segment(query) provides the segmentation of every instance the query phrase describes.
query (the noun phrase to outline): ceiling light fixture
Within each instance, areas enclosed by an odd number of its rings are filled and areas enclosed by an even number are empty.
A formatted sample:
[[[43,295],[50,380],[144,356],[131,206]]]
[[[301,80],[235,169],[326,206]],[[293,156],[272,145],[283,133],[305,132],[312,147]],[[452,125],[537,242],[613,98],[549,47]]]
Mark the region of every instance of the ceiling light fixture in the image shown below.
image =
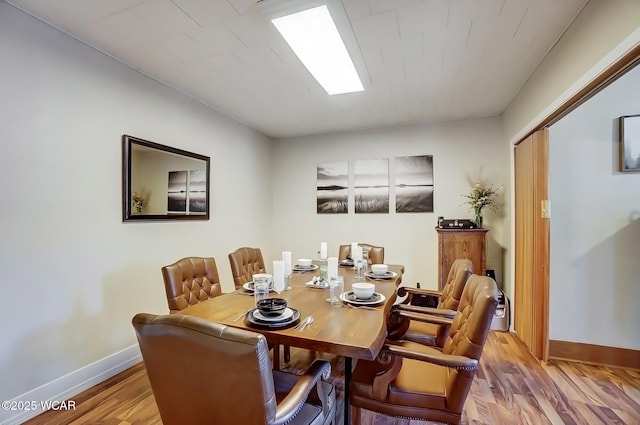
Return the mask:
[[[364,88],[351,58],[327,4],[322,5],[291,13],[271,18],[272,22],[297,56],[309,71],[329,95],[357,92],[363,91]],[[268,2],[264,0],[258,4]]]

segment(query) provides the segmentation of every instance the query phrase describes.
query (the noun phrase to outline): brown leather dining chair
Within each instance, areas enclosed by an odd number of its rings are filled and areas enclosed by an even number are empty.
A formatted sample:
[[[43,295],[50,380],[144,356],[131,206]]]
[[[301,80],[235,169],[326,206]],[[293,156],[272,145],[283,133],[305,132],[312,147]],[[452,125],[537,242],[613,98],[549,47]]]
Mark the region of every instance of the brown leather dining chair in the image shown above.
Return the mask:
[[[453,318],[458,308],[462,294],[469,277],[472,273],[473,263],[468,259],[457,259],[453,262],[442,291],[438,291],[409,287],[399,287],[398,292],[399,297],[406,297],[398,307],[404,309],[421,313],[434,314],[446,317]],[[393,339],[402,339],[430,346],[442,347],[449,333],[449,327],[433,323],[428,323],[417,321],[403,321],[398,325],[388,321],[388,338]],[[432,298],[434,307],[432,308],[414,304],[414,299],[425,297]]]
[[[181,258],[175,263],[161,267],[169,309],[173,313],[181,310],[187,307],[217,296],[221,294],[221,286],[216,263],[214,258],[192,257]]]
[[[315,361],[301,376],[272,370],[270,366],[267,343],[263,335],[251,331],[234,328],[200,318],[178,314],[168,315],[154,315],[140,312],[132,320],[153,394],[164,425],[237,424],[306,424],[321,425],[333,423],[336,411],[335,388],[324,380],[329,377],[331,367],[327,361]]]
[[[368,254],[369,264],[384,264],[384,247],[376,246],[364,243],[358,243],[363,249]],[[351,245],[340,245],[339,250],[338,261],[344,261],[346,258],[351,256]]]
[[[260,273],[266,273],[266,269],[262,253],[260,248],[242,247],[228,254],[228,257],[236,289],[241,288],[244,284],[253,280],[253,274]],[[279,370],[280,356],[279,345],[273,343],[274,353],[274,368]],[[290,362],[290,347],[285,345],[283,349],[284,355],[284,362]]]
[[[239,288],[246,283],[252,281],[252,275],[258,273],[266,273],[266,268],[260,248],[242,247],[228,254],[228,257],[234,281],[235,287]]]
[[[450,332],[441,351],[435,348],[419,345],[420,349],[409,349],[400,342],[387,340],[375,361],[358,361],[350,382],[350,400],[354,425],[360,424],[360,409],[371,410],[388,416],[441,422],[459,425],[462,415],[462,410],[474,378],[497,304],[499,295],[496,283],[490,277],[471,275],[464,289],[458,311],[453,319],[427,315],[398,310],[391,312],[409,320],[433,320],[450,326]]]

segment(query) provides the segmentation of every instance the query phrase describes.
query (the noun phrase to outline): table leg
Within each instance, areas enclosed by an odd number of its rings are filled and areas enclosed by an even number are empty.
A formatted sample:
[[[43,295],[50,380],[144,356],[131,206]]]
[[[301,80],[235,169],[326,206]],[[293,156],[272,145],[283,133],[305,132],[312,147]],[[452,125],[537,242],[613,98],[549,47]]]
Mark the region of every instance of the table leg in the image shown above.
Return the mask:
[[[350,388],[349,389],[352,372],[352,357],[345,357],[345,369],[344,404],[344,425],[349,425],[351,422],[351,412],[349,400]]]
[[[272,350],[273,348],[273,369],[277,371],[280,371],[280,345],[278,344],[274,344]]]

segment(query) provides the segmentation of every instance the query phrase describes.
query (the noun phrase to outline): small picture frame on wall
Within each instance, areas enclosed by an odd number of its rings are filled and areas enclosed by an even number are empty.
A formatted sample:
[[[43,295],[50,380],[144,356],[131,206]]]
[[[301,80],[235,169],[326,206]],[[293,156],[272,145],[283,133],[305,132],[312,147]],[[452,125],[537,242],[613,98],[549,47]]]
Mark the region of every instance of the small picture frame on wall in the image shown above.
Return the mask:
[[[630,115],[626,116],[621,116],[619,120],[620,157],[620,171],[625,172],[640,172],[640,115]]]

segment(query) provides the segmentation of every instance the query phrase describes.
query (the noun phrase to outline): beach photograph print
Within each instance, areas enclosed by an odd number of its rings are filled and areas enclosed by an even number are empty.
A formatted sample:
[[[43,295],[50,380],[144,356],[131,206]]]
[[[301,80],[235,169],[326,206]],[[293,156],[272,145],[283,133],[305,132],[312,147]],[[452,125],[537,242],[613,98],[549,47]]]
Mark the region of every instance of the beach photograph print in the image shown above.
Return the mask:
[[[395,190],[396,212],[400,213],[421,212],[434,212],[434,207],[433,196],[434,190],[433,167],[433,156],[427,155],[415,156],[397,157],[395,160]]]
[[[189,204],[188,212],[194,214],[202,214],[206,213],[206,174],[205,170],[189,170],[188,197],[188,206]]]
[[[348,161],[336,162],[318,164],[317,169],[317,214],[346,214],[348,211]]]
[[[355,213],[389,213],[389,180],[388,167],[389,161],[386,159],[364,160],[358,160],[354,161],[354,187]]]
[[[187,179],[188,171],[169,171],[168,176],[168,190],[167,213],[186,213],[187,207]]]

